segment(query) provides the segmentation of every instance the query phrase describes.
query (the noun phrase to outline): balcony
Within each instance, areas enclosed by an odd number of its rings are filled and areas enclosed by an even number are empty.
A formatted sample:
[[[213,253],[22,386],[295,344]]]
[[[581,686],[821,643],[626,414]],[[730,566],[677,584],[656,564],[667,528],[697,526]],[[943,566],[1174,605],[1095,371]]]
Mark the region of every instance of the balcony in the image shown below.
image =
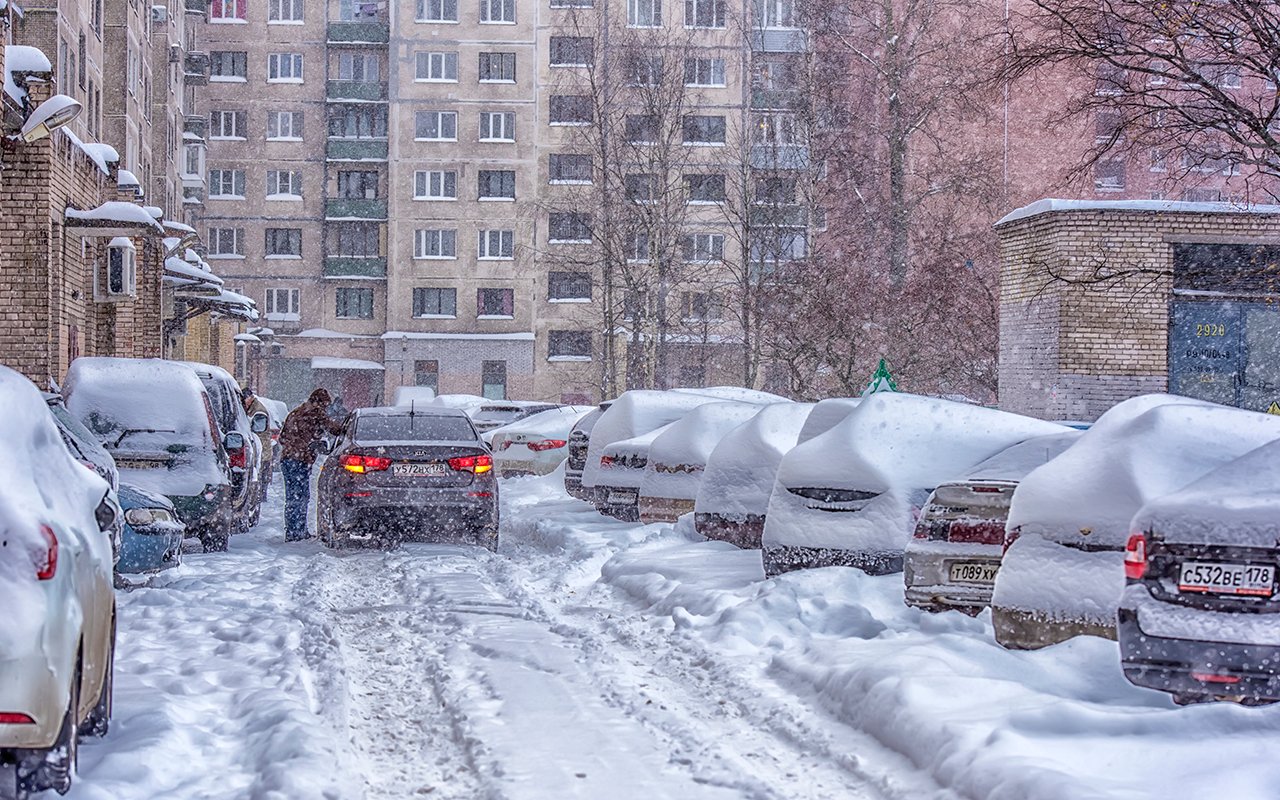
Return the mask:
[[[386,161],[388,153],[388,143],[386,139],[340,139],[330,138],[327,143],[326,158],[331,161]]]
[[[184,117],[183,128],[184,133],[193,134],[202,140],[207,138],[208,118],[202,115],[187,115]]]
[[[191,51],[184,55],[184,75],[185,83],[190,86],[202,86],[208,84],[210,75],[210,57],[207,52]]]
[[[185,0],[185,12],[189,14],[197,14],[203,16],[207,15],[209,5],[208,0]]]
[[[334,80],[328,80],[326,88],[329,101],[349,101],[386,102],[388,93],[387,82],[365,82]]]
[[[756,52],[795,53],[807,52],[808,48],[807,36],[804,30],[787,28],[770,28],[768,29],[757,29],[752,32],[752,49]]]
[[[323,270],[323,277],[349,277],[372,278],[385,278],[387,259],[383,257],[353,257],[331,256],[325,259]]]
[[[750,209],[749,220],[751,225],[756,228],[775,227],[805,227],[808,223],[807,209],[799,205],[772,205],[761,203]]]
[[[389,40],[389,26],[387,21],[381,20],[360,20],[358,21],[342,21],[330,22],[328,26],[328,41],[332,44],[387,44]]]
[[[325,213],[327,219],[353,219],[386,220],[388,206],[386,199],[331,198],[326,200]]]
[[[751,109],[756,110],[800,110],[804,107],[805,97],[803,93],[796,90],[784,89],[753,89],[751,93]]]
[[[809,152],[808,147],[801,145],[780,145],[758,144],[751,147],[750,155],[751,167],[755,169],[772,170],[804,170],[810,166]]]

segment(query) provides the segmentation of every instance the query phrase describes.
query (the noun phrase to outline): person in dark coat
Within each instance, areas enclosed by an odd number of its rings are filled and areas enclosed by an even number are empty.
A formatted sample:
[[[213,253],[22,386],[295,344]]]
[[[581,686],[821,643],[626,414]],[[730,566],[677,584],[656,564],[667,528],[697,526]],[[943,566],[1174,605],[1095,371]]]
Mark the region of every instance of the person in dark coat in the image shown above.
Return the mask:
[[[287,416],[280,433],[281,455],[281,469],[285,484],[285,541],[296,541],[308,538],[307,515],[310,499],[310,481],[311,469],[326,433],[338,434],[342,429],[342,423],[331,419],[326,412],[331,400],[329,392],[322,388],[316,388],[306,401]]]

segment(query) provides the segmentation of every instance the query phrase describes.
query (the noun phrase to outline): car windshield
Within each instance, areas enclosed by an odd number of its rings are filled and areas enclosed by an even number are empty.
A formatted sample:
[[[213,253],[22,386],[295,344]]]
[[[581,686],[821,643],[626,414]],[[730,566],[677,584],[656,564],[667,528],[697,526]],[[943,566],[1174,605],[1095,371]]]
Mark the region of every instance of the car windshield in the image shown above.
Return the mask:
[[[510,422],[519,419],[524,413],[524,409],[517,407],[495,407],[493,408],[483,408],[474,414],[474,419],[478,421],[491,422]]]
[[[355,435],[356,441],[446,441],[473,442],[476,438],[472,428],[466,419],[462,417],[421,414],[392,416],[374,415],[357,417]]]

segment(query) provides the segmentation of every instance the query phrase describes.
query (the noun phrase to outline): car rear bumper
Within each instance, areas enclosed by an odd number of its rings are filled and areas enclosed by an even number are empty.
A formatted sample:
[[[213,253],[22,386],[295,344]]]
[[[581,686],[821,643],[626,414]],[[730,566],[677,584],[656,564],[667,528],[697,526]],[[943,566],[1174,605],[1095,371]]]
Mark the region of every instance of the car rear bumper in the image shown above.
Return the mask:
[[[694,511],[694,500],[681,498],[664,498],[643,496],[638,499],[638,513],[641,521],[645,523],[656,523],[660,522],[673,523],[681,516]]]
[[[574,498],[588,502],[593,502],[594,489],[590,489],[583,486],[582,479],[582,472],[566,469],[564,481],[566,492]]]
[[[479,529],[496,528],[498,523],[496,493],[490,485],[474,485],[456,489],[372,489],[369,497],[336,497],[333,504],[333,523],[336,533],[365,537],[392,534],[399,538],[413,538],[427,534],[472,533]]]
[[[182,544],[182,529],[167,528],[159,530],[144,528],[135,528],[131,526],[125,532],[121,554],[117,567],[119,572],[130,573],[158,572],[178,565],[178,557]]]
[[[625,522],[640,522],[640,517],[638,504],[639,500],[638,489],[627,487],[615,487],[600,485],[593,488],[594,502],[598,511],[603,514]]]
[[[950,580],[951,564],[959,562],[999,566],[1000,559],[912,552],[908,549],[903,564],[905,592],[904,596],[907,605],[920,608],[954,607],[959,608],[982,608],[990,605],[994,589],[994,583],[959,583]]]
[[[747,515],[741,520],[732,520],[714,513],[696,513],[695,518],[695,527],[699,533],[709,539],[728,542],[744,549],[760,549],[764,529],[765,515]]]
[[[854,567],[872,575],[881,575],[901,572],[903,568],[903,552],[875,552],[828,548],[803,547],[786,545],[778,547],[766,547],[762,550],[765,575],[771,577],[795,570],[836,566]]]
[[[1077,619],[1048,619],[1039,613],[992,606],[992,617],[996,640],[1002,646],[1011,649],[1032,650],[1063,642],[1078,636],[1094,636],[1114,640],[1118,637],[1115,625],[1105,625],[1092,621]]]
[[[208,487],[202,494],[194,496],[184,496],[166,495],[173,504],[179,518],[187,527],[186,536],[197,536],[201,529],[216,529],[223,525],[231,514],[230,501],[230,486],[225,485],[220,487]]]
[[[43,654],[34,653],[29,656],[13,659],[0,659],[0,711],[23,713],[34,719],[36,724],[0,724],[0,750],[48,748],[56,741],[66,708],[67,686],[51,667]]]
[[[1181,695],[1202,695],[1240,697],[1264,700],[1280,700],[1280,646],[1207,641],[1156,636],[1142,630],[1137,610],[1121,607],[1118,612],[1118,633],[1123,671],[1127,679],[1136,685]],[[1221,676],[1234,682],[1203,680],[1194,676],[1198,673],[1202,675]]]

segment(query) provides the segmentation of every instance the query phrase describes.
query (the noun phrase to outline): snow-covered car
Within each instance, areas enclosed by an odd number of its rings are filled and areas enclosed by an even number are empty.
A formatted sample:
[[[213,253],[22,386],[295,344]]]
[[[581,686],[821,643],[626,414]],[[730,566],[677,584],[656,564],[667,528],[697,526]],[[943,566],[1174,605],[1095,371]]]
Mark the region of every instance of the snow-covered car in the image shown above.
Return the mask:
[[[769,496],[783,455],[797,444],[801,431],[815,404],[776,403],[763,407],[756,415],[727,434],[715,447],[707,461],[694,506],[695,529],[706,538],[727,541],[741,548],[760,549]]]
[[[117,569],[120,573],[143,574],[159,572],[179,565],[186,526],[179,520],[172,503],[164,496],[125,484],[121,486],[118,494],[123,520],[123,543]]]
[[[567,457],[570,432],[582,417],[596,410],[595,406],[558,406],[492,430],[483,436],[488,442],[493,453],[495,469],[499,477],[545,475],[555,471]]]
[[[604,448],[599,459],[598,483],[594,488],[594,504],[601,513],[626,522],[636,522],[640,520],[638,503],[639,499],[639,488],[642,482],[650,448],[656,438],[669,429],[674,423],[667,424],[637,436],[611,443]]]
[[[258,399],[267,410],[270,418],[268,429],[270,431],[273,449],[271,462],[273,469],[279,466],[280,454],[279,436],[282,430],[284,421],[289,413],[287,405],[283,402],[258,395]]]
[[[783,457],[769,504],[762,543],[765,573],[772,576],[794,569],[827,566],[853,566],[875,575],[902,571],[903,554],[918,512],[930,492],[939,484],[957,477],[973,466],[1021,440],[1067,431],[1057,424],[987,408],[921,396],[886,392],[864,397],[850,414],[828,431],[798,445]]]
[[[68,410],[100,439],[117,464],[121,481],[165,496],[172,501],[190,536],[198,537],[206,551],[226,550],[235,515],[231,487],[231,474],[227,450],[246,446],[239,431],[221,432],[204,386],[189,367],[169,360],[83,357],[72,362],[63,391]]]
[[[662,435],[653,439],[639,488],[638,509],[640,520],[646,523],[675,521],[683,514],[692,513],[708,459],[716,446],[724,436],[759,413],[764,407],[756,404],[736,402],[715,402],[698,407],[668,427]]]
[[[1081,431],[1072,431],[1030,439],[1013,446],[977,465],[960,479],[939,484],[924,505],[905,551],[904,569],[905,599],[907,605],[933,611],[951,608],[974,612],[988,606],[1003,553],[1006,520],[1016,485],[1026,474],[1061,454],[1081,436]]]
[[[1149,501],[1180,489],[1215,468],[1280,435],[1280,417],[1169,395],[1148,395],[1127,400],[1109,409],[1069,450],[1023,477],[1014,494],[1006,526],[1006,549],[993,591],[992,616],[997,642],[1014,649],[1038,648],[1084,634],[1115,639],[1117,609],[1124,586],[1124,550],[1135,514]]]
[[[496,550],[498,542],[498,485],[490,452],[463,411],[436,406],[422,409],[390,408],[361,408],[352,414],[320,473],[317,495],[317,516],[321,541],[332,547],[359,542],[392,545],[407,539],[431,538],[458,539]]]
[[[68,449],[83,464],[97,473],[114,488],[118,488],[119,483],[118,471],[113,458],[98,439],[77,419],[67,409],[61,395],[46,393],[43,396]]]
[[[215,366],[191,362],[184,362],[193,370],[205,388],[219,428],[224,434],[232,432],[238,433],[243,444],[238,447],[233,446],[234,440],[223,439],[231,474],[232,500],[235,530],[243,532],[257,524],[263,493],[261,487],[262,444],[258,434],[269,428],[269,414],[258,420],[251,420],[244,409],[241,389],[237,381],[227,371]]]
[[[482,434],[497,428],[558,407],[558,404],[529,401],[490,401],[482,405],[470,415],[473,423],[478,431]]]
[[[111,712],[116,617],[111,547],[104,529],[115,520],[106,518],[115,511],[102,505],[111,488],[104,480],[78,462],[65,447],[42,396],[28,380],[12,370],[0,366],[0,438],[10,459],[24,468],[10,471],[0,485],[0,664],[0,796],[13,797],[51,789],[65,794],[74,775],[80,737],[106,734]]]
[[[1181,490],[1150,501],[1135,516],[1124,559],[1125,585],[1118,612],[1118,634],[1124,674],[1134,684],[1168,692],[1182,703],[1211,699],[1230,699],[1250,703],[1280,701],[1280,597],[1277,593],[1277,572],[1280,567],[1280,440],[1260,447],[1216,469]]]
[[[567,457],[565,463],[564,483],[566,491],[570,496],[589,502],[593,501],[593,492],[583,487],[582,478],[588,455],[590,435],[596,423],[612,402],[605,402],[584,416],[572,427],[567,440]]]

